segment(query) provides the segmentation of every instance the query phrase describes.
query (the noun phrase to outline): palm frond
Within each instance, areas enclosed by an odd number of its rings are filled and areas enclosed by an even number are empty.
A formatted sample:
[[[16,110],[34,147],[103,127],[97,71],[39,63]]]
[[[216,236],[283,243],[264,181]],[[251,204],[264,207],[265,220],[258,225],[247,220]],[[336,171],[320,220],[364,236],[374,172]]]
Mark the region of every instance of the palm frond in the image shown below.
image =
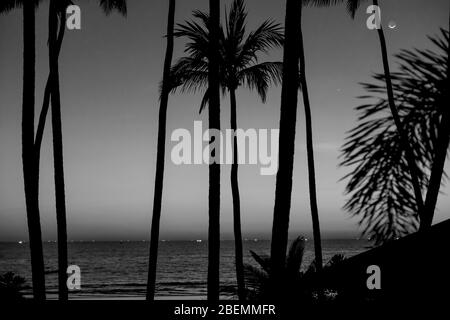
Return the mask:
[[[227,39],[233,39],[233,42],[237,45],[241,43],[243,39],[245,34],[246,20],[248,15],[245,9],[244,0],[237,0],[232,3],[230,13],[225,15],[226,19],[226,35]]]
[[[207,87],[208,81],[208,64],[206,61],[189,57],[184,57],[179,59],[176,63],[171,69],[170,79],[170,83],[171,91],[176,91],[179,87],[182,92],[189,92],[194,93],[203,88]]]
[[[252,62],[258,62],[258,53],[267,53],[270,49],[283,47],[284,39],[284,34],[282,26],[278,23],[276,23],[272,20],[266,20],[254,31],[249,34],[246,40],[242,45],[242,48],[237,60],[240,67],[242,68]]]
[[[362,3],[363,2],[367,0],[303,0],[303,5],[307,6],[320,7],[328,7],[341,4],[341,3],[346,2],[346,8],[348,12],[351,16],[353,19],[355,16],[356,12]]]
[[[347,133],[346,142],[342,148],[342,166],[353,167],[353,171],[343,178],[348,180],[346,191],[350,196],[344,207],[351,214],[360,218],[359,224],[364,228],[363,234],[371,237],[377,244],[401,237],[418,229],[417,207],[412,187],[408,164],[406,160],[404,146],[401,142],[389,109],[386,91],[384,74],[378,74],[374,76],[376,83],[366,83],[362,85],[369,94],[360,98],[378,101],[365,104],[355,108],[359,112],[358,125]],[[443,108],[448,106],[447,87],[447,52],[441,49],[448,47],[448,32],[443,30],[440,38],[434,37],[432,41],[439,49],[435,52],[428,50],[403,50],[396,56],[399,62],[399,71],[392,74],[393,87],[401,119],[409,138],[419,170],[419,182],[424,192],[428,186],[428,177],[434,157],[437,132]]]
[[[265,295],[268,287],[269,279],[269,274],[264,271],[249,264],[244,264],[244,272],[245,286],[247,293],[247,297],[251,299],[253,295],[256,299]]]
[[[174,32],[174,36],[179,38],[184,37],[189,40],[185,48],[184,52],[188,54],[193,58],[198,59],[203,59],[208,57],[209,47],[209,32],[208,23],[209,17],[207,14],[200,11],[196,11],[192,14],[203,23],[201,24],[195,21],[187,21],[182,24],[178,24]]]
[[[126,0],[99,0],[99,5],[105,13],[107,15],[111,14],[114,11],[116,11],[124,16],[128,15],[127,14],[127,5]]]
[[[356,12],[359,8],[361,4],[364,0],[347,0],[346,7],[348,12],[352,18],[353,19],[355,18]]]
[[[257,262],[266,273],[270,274],[270,257],[265,256],[261,256],[255,253],[254,251],[250,250],[250,252],[255,261]]]
[[[287,255],[286,268],[287,272],[292,275],[294,274],[298,274],[299,271],[303,260],[303,256],[305,247],[305,241],[304,237],[297,237],[292,243],[289,250],[288,257]]]
[[[238,75],[238,82],[241,83],[251,90],[256,90],[261,98],[264,103],[266,100],[268,88],[272,85],[277,85],[281,83],[282,77],[282,68],[283,64],[280,62],[265,62],[255,65],[253,65],[247,68],[240,71]]]
[[[24,2],[27,1],[34,1],[36,8],[38,7],[43,0],[1,0],[0,5],[0,14],[6,14],[15,9],[19,9],[22,8]]]
[[[331,268],[340,264],[346,259],[344,255],[342,254],[334,254],[330,260],[329,260],[325,266],[327,268]]]

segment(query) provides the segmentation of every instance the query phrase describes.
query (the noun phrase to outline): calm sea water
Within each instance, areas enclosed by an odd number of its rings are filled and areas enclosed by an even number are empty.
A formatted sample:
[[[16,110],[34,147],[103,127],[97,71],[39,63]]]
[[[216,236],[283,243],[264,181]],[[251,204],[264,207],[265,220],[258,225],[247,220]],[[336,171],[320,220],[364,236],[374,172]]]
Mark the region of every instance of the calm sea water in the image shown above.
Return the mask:
[[[81,268],[81,290],[69,293],[71,298],[137,298],[145,296],[149,246],[149,242],[72,242],[68,244],[69,256],[69,265],[74,264]],[[160,253],[158,263],[157,286],[157,297],[201,297],[206,296],[207,256],[207,242],[185,241],[167,241],[160,243]],[[31,274],[28,243],[0,243],[0,274],[11,271],[26,278],[27,284],[31,285]],[[368,242],[362,240],[323,240],[324,261],[328,261],[334,254],[344,254],[347,258],[367,249]],[[235,285],[234,252],[234,241],[221,241],[221,283],[223,287]],[[47,290],[50,298],[57,295],[57,243],[44,243],[45,262],[47,271],[46,280]],[[270,241],[257,240],[244,241],[244,262],[256,265],[248,251],[252,250],[259,254],[268,254],[270,249]],[[313,259],[313,244],[311,240],[307,242],[303,265],[305,269]]]

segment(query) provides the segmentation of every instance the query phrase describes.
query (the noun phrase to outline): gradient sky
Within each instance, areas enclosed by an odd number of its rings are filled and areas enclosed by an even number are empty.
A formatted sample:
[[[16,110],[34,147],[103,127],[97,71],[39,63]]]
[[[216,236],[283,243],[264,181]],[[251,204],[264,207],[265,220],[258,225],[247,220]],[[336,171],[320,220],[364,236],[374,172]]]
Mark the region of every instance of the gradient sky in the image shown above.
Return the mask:
[[[158,104],[158,84],[161,78],[165,46],[164,37],[168,3],[164,0],[128,0],[128,18],[117,15],[104,16],[94,0],[78,2],[82,11],[82,30],[66,32],[60,59],[61,86],[68,227],[69,239],[137,240],[149,238],[155,169]],[[319,213],[324,237],[358,236],[357,220],[343,211],[345,182],[339,181],[349,170],[338,166],[339,147],[343,144],[345,133],[357,123],[354,107],[362,103],[356,97],[364,93],[358,83],[370,80],[371,75],[382,70],[380,52],[376,32],[367,29],[365,9],[369,2],[362,7],[355,20],[351,20],[342,6],[325,9],[305,9],[304,30],[307,70],[313,118]],[[27,239],[27,234],[21,165],[21,140],[20,136],[22,73],[22,17],[20,9],[0,18],[0,241]],[[170,162],[170,150],[175,144],[169,141],[171,132],[178,128],[192,129],[194,120],[202,120],[207,127],[207,114],[197,114],[201,95],[177,94],[169,99],[167,154],[161,230],[161,239],[182,239],[207,238],[208,165],[176,166]],[[425,48],[430,45],[425,36],[439,33],[439,27],[448,27],[449,0],[384,0],[382,11],[383,23],[394,20],[398,27],[386,30],[389,54],[395,54],[401,48]],[[275,176],[260,176],[258,166],[242,165],[240,169],[242,225],[244,237],[270,237],[273,213]],[[298,111],[295,166],[290,229],[292,236],[312,233],[308,194],[303,105],[300,101]],[[262,104],[256,94],[243,89],[238,92],[238,128],[279,128],[280,87],[269,90],[267,104]],[[47,127],[43,143],[41,181],[41,218],[44,240],[56,239],[51,137],[51,129]],[[37,14],[37,108],[39,112],[48,71],[48,51],[46,45],[48,4],[44,2]],[[285,1],[246,0],[249,16],[248,30],[268,18],[284,23]],[[232,206],[229,180],[230,166],[222,166],[222,231],[224,239],[232,239]],[[187,20],[194,9],[207,10],[207,0],[178,0],[176,22]],[[450,200],[447,186],[439,200],[436,222],[449,216]],[[229,128],[229,104],[226,96],[222,102],[222,127]],[[175,59],[183,55],[183,40],[176,42]],[[281,51],[273,51],[268,59],[274,61],[281,59]],[[222,0],[222,8],[230,2]],[[393,57],[390,66],[395,69]]]

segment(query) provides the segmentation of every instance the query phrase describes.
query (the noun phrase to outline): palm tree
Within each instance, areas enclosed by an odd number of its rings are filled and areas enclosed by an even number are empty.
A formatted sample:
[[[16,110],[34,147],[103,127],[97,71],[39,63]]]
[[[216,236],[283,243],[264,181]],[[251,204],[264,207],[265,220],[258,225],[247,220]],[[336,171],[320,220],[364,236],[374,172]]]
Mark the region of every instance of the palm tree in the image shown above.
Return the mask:
[[[49,49],[49,63],[50,71],[44,94],[44,98],[43,105],[40,116],[34,146],[36,156],[36,160],[38,167],[40,160],[40,153],[46,118],[51,100],[54,165],[55,194],[56,206],[58,249],[58,266],[59,300],[68,300],[68,294],[66,282],[67,277],[66,272],[68,264],[67,243],[66,208],[65,199],[65,188],[63,158],[62,124],[61,117],[61,103],[59,83],[59,55],[64,37],[66,8],[73,2],[69,0],[62,1],[50,0],[49,9],[49,37],[48,41]],[[115,9],[124,15],[126,14],[126,0],[99,0],[99,5],[107,15]],[[39,168],[37,168],[37,178],[39,178]]]
[[[295,139],[297,108],[299,83],[299,68],[301,33],[300,21],[302,8],[302,1],[295,0],[286,0],[285,38],[283,60],[282,85],[280,114],[279,159],[279,168],[277,173],[276,182],[274,214],[272,231],[271,254],[271,283],[276,288],[281,288],[283,284],[285,262],[288,239],[288,233],[291,201],[293,168],[295,145]]]
[[[36,300],[45,300],[45,284],[44,263],[40,220],[39,203],[37,183],[37,175],[36,160],[34,152],[34,136],[35,80],[35,7],[41,2],[37,0],[33,1],[6,0],[1,2],[0,7],[0,13],[7,13],[15,8],[22,7],[23,11],[23,40],[24,44],[23,55],[23,86],[22,109],[22,155],[25,195],[30,248],[32,273],[32,279],[33,295]]]
[[[306,67],[304,49],[301,21],[301,15],[300,18],[300,40],[299,44],[300,50],[300,84],[302,92],[305,114],[306,129],[307,151],[308,170],[309,182],[310,205],[311,211],[313,231],[314,245],[316,266],[319,273],[322,269],[323,261],[322,253],[321,238],[317,199],[315,173],[314,154],[313,141],[312,120],[310,103],[306,77]]]
[[[49,64],[50,70],[51,104],[53,143],[55,191],[58,247],[58,268],[59,300],[68,301],[68,291],[66,283],[67,277],[66,273],[68,264],[67,241],[66,207],[65,200],[65,189],[63,159],[63,148],[61,118],[61,104],[59,82],[59,71],[58,58],[59,52],[57,40],[58,24],[65,27],[65,9],[67,5],[61,6],[61,2],[56,0],[50,0],[49,19]]]
[[[246,23],[247,13],[243,0],[234,0],[226,21],[226,29],[220,28],[220,84],[222,92],[228,91],[230,98],[231,117],[230,124],[234,133],[237,129],[237,106],[236,91],[238,87],[244,85],[257,91],[263,102],[265,102],[268,89],[272,82],[276,84],[281,82],[282,66],[281,62],[268,62],[258,63],[258,53],[266,53],[270,48],[282,46],[283,36],[280,25],[268,20],[263,23],[246,37]],[[207,76],[208,47],[207,36],[209,32],[208,27],[209,16],[201,12],[194,12],[194,16],[202,20],[203,26],[195,22],[191,22],[179,26],[176,35],[186,37],[190,39],[187,50],[190,56],[179,59],[172,69],[172,78],[174,90],[178,87],[183,91],[195,91],[205,89]],[[238,161],[237,138],[235,135],[233,146],[233,162],[231,170],[231,183],[233,202],[233,213],[235,244],[235,262],[238,287],[238,295],[241,300],[245,300],[245,289],[243,263],[243,257],[240,208],[240,199],[238,181]],[[209,100],[207,89],[200,109],[200,113]]]
[[[401,121],[395,101],[393,89],[386,42],[383,29],[380,20],[380,25],[377,31],[380,43],[387,93],[390,111],[392,115],[400,138],[402,142],[406,147],[405,152],[408,165],[408,170],[411,176],[411,182],[414,191],[417,210],[417,213],[421,221],[421,228],[426,226],[427,219],[426,214],[430,214],[424,211],[424,202],[422,196],[419,178],[420,173],[417,164],[415,155],[410,143],[407,133]],[[347,5],[347,10],[353,19],[355,16],[356,12],[364,0],[304,0],[306,3],[319,6],[334,4],[345,1]],[[378,0],[373,0],[373,5],[379,7]]]
[[[385,74],[374,75],[375,83],[363,83],[364,89],[369,93],[364,97],[378,102],[363,104],[355,109],[359,112],[358,125],[349,132],[342,150],[342,165],[352,167],[352,172],[343,178],[349,178],[345,193],[351,194],[344,208],[353,215],[360,217],[359,224],[363,226],[365,234],[378,244],[401,237],[419,229],[419,219],[417,215],[415,199],[410,180],[405,152],[405,146],[400,139],[393,119],[389,112],[389,103],[386,93]],[[399,62],[398,71],[391,74],[394,93],[399,104],[399,114],[412,146],[416,153],[419,171],[419,182],[422,190],[427,191],[427,200],[431,192],[438,192],[441,182],[443,163],[448,150],[449,126],[444,125],[448,121],[447,108],[449,103],[448,90],[448,54],[449,32],[441,29],[441,36],[429,37],[435,49],[419,50],[403,50],[395,56]],[[439,175],[436,190],[432,181]],[[436,170],[437,163],[441,167]]]
[[[437,148],[435,157],[433,160],[433,165],[431,171],[430,180],[426,196],[425,205],[425,211],[427,214],[424,227],[429,227],[432,223],[441,184],[447,152],[450,141],[450,111],[448,107],[448,104],[450,100],[448,89],[450,86],[450,46],[447,40],[447,77],[446,86],[447,90],[445,91],[446,95],[442,102],[444,112],[440,124],[438,132]],[[450,15],[449,18],[449,27],[448,31],[450,32]]]
[[[163,79],[159,113],[157,155],[156,171],[154,197],[150,247],[149,260],[149,266],[147,288],[147,300],[154,301],[158,250],[161,212],[164,172],[166,124],[168,101],[171,89],[170,86],[170,72],[172,61],[174,45],[174,25],[176,4],[175,0],[170,0],[169,7],[167,30],[167,46],[164,64]]]
[[[208,274],[207,297],[210,302],[218,302],[219,298],[219,290],[220,242],[220,164],[211,161],[209,168],[209,198],[208,202],[209,210],[208,251]],[[209,0],[210,20],[208,67],[208,79],[209,101],[208,115],[209,121],[209,129],[220,130],[220,102],[219,59],[220,14],[220,0]],[[211,154],[211,158],[215,158],[215,154]],[[213,152],[220,152],[217,149]]]

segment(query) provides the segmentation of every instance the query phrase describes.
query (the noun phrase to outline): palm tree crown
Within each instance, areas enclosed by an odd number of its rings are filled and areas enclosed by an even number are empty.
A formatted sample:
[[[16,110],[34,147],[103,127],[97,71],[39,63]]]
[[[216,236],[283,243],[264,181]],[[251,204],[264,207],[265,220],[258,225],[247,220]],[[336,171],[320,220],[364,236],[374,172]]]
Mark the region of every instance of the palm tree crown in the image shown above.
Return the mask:
[[[227,90],[234,90],[241,85],[245,85],[251,90],[256,90],[264,103],[265,102],[268,89],[272,82],[276,84],[281,82],[281,76],[282,62],[267,62],[259,63],[258,53],[267,53],[270,49],[282,46],[284,37],[282,27],[277,23],[271,20],[266,20],[257,29],[246,36],[246,22],[247,14],[243,0],[234,0],[230,11],[227,15],[225,28],[220,27],[220,82],[223,93]],[[209,20],[209,15],[200,11],[194,11],[193,15],[201,22],[189,21],[184,24],[179,24],[174,35],[178,37],[186,37],[190,40],[186,45],[185,52],[189,55],[178,60],[172,69],[172,86],[173,90],[180,86],[182,92],[194,92],[207,87],[208,81]],[[208,90],[206,90],[201,106],[201,112],[208,101]]]

